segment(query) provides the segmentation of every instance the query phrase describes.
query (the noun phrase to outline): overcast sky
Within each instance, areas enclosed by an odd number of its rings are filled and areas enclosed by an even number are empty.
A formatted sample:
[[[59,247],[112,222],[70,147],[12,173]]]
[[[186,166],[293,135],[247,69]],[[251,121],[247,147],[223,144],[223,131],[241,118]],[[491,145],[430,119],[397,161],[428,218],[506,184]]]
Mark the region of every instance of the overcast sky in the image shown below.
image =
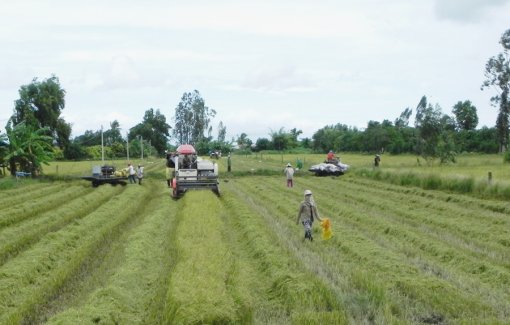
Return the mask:
[[[43,80],[55,74],[67,93],[63,117],[73,124],[73,137],[118,120],[124,133],[140,121],[148,108],[159,109],[171,126],[176,107],[184,92],[199,90],[208,107],[218,111],[212,123],[215,130],[221,120],[226,126],[228,140],[244,132],[254,141],[282,128],[303,130],[303,136],[311,137],[319,128],[338,123],[364,128],[369,120],[395,120],[406,107],[415,108],[421,97],[426,95],[430,103],[440,105],[444,113],[451,114],[452,106],[459,101],[470,100],[477,108],[481,127],[495,125],[497,109],[490,106],[490,97],[496,93],[490,90],[481,91],[485,64],[490,57],[503,51],[498,39],[510,26],[510,0],[380,0],[345,1],[341,0],[176,1],[94,0],[85,1],[1,0],[0,8],[0,131],[5,132],[4,127],[13,110],[20,86],[28,84],[35,78]]]

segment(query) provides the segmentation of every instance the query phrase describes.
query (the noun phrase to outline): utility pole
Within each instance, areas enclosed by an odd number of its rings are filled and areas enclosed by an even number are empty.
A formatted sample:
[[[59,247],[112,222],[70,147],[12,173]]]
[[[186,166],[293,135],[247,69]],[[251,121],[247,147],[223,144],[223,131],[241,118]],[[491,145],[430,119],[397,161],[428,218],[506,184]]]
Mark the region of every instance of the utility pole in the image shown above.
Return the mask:
[[[140,135],[139,138],[140,138],[141,154],[141,159],[143,162],[143,136]]]
[[[101,144],[102,160],[102,166],[104,166],[104,152],[103,137],[103,125],[101,125]]]
[[[127,145],[126,150],[127,148],[127,160],[129,163],[129,140],[128,133],[126,133],[126,139]]]

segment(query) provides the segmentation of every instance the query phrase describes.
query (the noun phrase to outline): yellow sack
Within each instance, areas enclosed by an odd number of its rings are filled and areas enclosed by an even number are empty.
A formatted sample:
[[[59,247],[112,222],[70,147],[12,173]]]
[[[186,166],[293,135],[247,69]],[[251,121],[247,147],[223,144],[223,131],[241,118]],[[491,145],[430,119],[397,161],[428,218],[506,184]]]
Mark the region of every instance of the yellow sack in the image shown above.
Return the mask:
[[[320,225],[322,229],[322,236],[323,240],[329,240],[332,236],[331,223],[329,219],[330,218],[323,218]]]

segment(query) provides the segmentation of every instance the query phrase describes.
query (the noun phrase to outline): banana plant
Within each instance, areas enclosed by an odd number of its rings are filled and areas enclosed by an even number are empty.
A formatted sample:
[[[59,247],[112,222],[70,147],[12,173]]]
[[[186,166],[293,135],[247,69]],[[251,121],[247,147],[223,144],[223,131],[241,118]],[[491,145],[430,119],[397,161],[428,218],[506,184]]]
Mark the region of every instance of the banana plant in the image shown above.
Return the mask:
[[[9,164],[11,175],[15,175],[18,170],[29,172],[34,174],[39,173],[42,169],[42,164],[48,165],[53,158],[52,136],[46,135],[50,133],[48,128],[35,129],[31,126],[26,124],[24,121],[12,127],[10,125],[6,127],[8,142],[9,142],[7,155],[3,158],[10,163]]]

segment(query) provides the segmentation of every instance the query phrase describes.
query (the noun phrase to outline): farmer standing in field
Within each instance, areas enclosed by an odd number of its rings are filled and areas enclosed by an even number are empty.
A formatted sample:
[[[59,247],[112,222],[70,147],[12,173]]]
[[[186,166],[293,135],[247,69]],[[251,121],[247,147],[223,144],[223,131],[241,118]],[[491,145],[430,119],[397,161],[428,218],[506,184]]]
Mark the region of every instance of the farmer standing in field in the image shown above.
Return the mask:
[[[320,217],[318,212],[317,207],[312,197],[312,192],[309,190],[305,190],[304,195],[304,201],[301,202],[298,213],[297,220],[296,224],[299,224],[300,221],[304,227],[305,233],[305,240],[308,239],[313,242],[312,231],[312,226],[315,219],[322,221]]]
[[[130,162],[128,165],[128,178],[130,182],[131,183],[135,183],[136,185],[135,175],[136,173],[134,168],[132,164]]]
[[[376,154],[374,160],[374,167],[379,167],[380,162],[381,158],[380,160],[380,155],[378,154]]]
[[[166,159],[166,176],[167,184],[168,188],[170,188],[172,179],[173,178],[175,173],[174,168],[175,170],[175,165],[176,153],[168,151],[167,150]]]
[[[140,185],[142,184],[142,180],[144,175],[144,167],[142,165],[138,165],[137,174],[137,176],[139,184]]]
[[[287,187],[293,188],[293,180],[294,170],[289,162],[284,170],[285,176],[286,174],[287,183]]]

